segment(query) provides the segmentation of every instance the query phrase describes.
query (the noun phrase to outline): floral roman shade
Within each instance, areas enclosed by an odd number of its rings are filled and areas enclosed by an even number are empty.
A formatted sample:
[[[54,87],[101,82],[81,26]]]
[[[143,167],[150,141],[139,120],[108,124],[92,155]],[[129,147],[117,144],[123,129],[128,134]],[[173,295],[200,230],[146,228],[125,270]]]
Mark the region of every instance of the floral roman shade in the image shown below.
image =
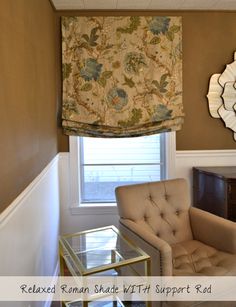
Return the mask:
[[[66,134],[71,135],[102,137],[127,137],[145,135],[166,131],[179,130],[183,121],[182,90],[182,30],[180,17],[146,16],[127,16],[105,17],[62,17],[62,54],[63,76],[63,127]]]

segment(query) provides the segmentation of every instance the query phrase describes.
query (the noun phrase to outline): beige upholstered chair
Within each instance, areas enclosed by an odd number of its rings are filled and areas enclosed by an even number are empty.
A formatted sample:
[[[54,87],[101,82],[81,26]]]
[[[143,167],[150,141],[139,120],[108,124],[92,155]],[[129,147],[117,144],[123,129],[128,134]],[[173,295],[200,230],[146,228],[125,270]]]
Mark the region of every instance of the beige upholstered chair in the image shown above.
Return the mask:
[[[152,275],[173,275],[177,276],[181,275],[236,275],[236,223],[224,219],[190,206],[190,199],[187,184],[184,179],[174,179],[165,181],[123,186],[116,189],[116,195],[120,219],[120,230],[129,237],[148,253],[151,257],[152,261]]]

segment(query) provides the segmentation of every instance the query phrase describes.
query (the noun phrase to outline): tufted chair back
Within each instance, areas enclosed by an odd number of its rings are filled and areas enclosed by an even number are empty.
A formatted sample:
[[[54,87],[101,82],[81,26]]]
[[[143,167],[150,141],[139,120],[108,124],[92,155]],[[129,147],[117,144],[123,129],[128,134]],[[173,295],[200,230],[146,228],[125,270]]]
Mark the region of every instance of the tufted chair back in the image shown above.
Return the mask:
[[[173,244],[193,239],[193,237],[190,225],[189,212],[190,202],[189,193],[186,181],[183,179],[175,179],[158,182],[153,182],[133,185],[121,186],[116,189],[116,195],[119,213],[121,219],[130,220],[145,231],[150,232],[170,244]]]
[[[116,189],[116,196],[120,219],[119,227],[121,232],[135,244],[141,248],[150,256],[151,264],[151,268],[150,272],[145,270],[144,266],[140,263],[132,266],[141,275],[150,273],[153,276],[221,276],[225,275],[236,276],[236,223],[219,217],[194,207],[190,207],[189,191],[186,180],[182,179],[173,179],[164,181],[122,186]],[[168,302],[165,306],[207,306],[216,306],[215,302],[192,302]],[[236,306],[234,302],[224,302],[218,306]],[[159,302],[152,302],[153,307],[159,306]]]

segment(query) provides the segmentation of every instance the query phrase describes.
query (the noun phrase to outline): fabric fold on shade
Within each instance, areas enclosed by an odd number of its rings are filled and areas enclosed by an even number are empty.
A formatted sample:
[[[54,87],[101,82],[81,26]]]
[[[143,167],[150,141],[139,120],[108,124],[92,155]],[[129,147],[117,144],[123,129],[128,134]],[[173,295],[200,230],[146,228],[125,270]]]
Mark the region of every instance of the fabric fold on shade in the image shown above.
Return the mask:
[[[184,117],[182,101],[182,34],[181,17],[149,16],[100,16],[98,17],[62,17],[61,21],[62,29],[62,57],[63,79],[63,98],[62,125],[66,134],[71,135],[102,137],[125,137],[140,136],[181,129]]]

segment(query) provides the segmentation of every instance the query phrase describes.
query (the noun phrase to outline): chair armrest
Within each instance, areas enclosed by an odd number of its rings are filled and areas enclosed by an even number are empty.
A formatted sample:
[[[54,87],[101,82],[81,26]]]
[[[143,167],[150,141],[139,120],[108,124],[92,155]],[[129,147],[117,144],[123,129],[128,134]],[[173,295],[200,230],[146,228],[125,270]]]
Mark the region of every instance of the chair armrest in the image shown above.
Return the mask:
[[[157,276],[163,275],[166,276],[172,276],[172,251],[170,245],[166,242],[141,227],[136,223],[128,219],[120,218],[120,228],[121,232],[133,241],[136,245],[143,249],[151,258],[151,269],[152,275]]]
[[[190,210],[190,219],[193,235],[195,239],[214,247],[220,250],[231,253],[236,254],[236,223],[225,219],[210,213],[197,208],[191,207]]]

